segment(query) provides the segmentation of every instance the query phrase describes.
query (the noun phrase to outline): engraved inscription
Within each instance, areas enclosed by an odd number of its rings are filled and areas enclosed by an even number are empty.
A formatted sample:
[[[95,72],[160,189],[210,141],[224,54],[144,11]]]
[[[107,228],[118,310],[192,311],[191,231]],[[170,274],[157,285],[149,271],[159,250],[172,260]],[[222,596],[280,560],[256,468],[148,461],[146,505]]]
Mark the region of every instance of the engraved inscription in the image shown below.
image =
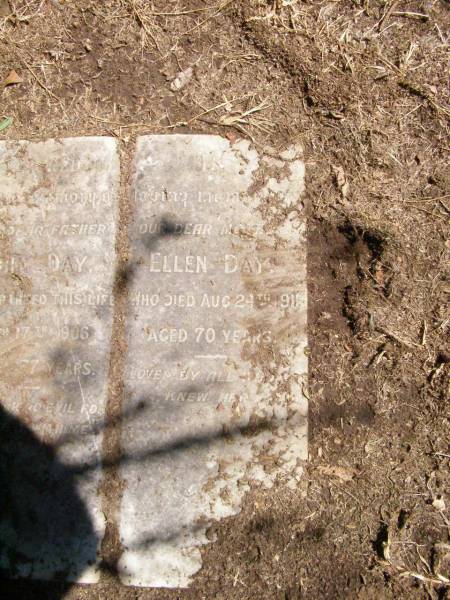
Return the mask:
[[[114,247],[119,167],[115,140],[108,138],[76,138],[41,142],[0,142],[0,155],[0,484],[2,494],[0,517],[0,571],[8,576],[47,579],[59,577],[86,582],[98,581],[98,553],[105,527],[98,491],[101,475],[101,425],[104,421],[113,299],[112,289],[115,265]]]
[[[150,459],[143,464],[123,464],[121,473],[126,483],[120,514],[121,541],[125,550],[119,562],[121,580],[126,584],[173,587],[186,586],[202,564],[198,546],[208,542],[205,533],[209,521],[237,513],[242,496],[250,484],[271,485],[277,476],[294,486],[306,454],[306,400],[301,391],[306,373],[306,261],[303,214],[299,202],[303,187],[303,165],[294,147],[287,162],[258,152],[243,140],[232,145],[217,136],[148,136],[138,139],[133,194],[134,218],[130,231],[133,275],[128,288],[127,345],[124,404],[127,411],[142,407],[140,418],[123,425],[123,449],[132,456],[145,446]],[[267,473],[259,457],[266,454],[279,467]],[[266,210],[270,199],[272,213]]]

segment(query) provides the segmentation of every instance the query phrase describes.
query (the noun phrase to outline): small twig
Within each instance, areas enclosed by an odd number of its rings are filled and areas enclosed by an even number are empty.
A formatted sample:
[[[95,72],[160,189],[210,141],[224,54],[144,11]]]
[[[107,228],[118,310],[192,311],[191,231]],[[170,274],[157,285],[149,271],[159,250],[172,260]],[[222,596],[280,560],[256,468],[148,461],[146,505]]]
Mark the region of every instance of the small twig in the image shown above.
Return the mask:
[[[214,111],[227,105],[229,105],[249,97],[253,94],[246,94],[242,96],[232,100],[228,100],[213,107],[204,111],[193,117],[187,121],[187,124],[189,124],[201,117],[202,117]]]
[[[407,11],[402,11],[404,12],[393,12],[392,15],[394,16],[405,17],[414,18],[422,20],[429,20],[429,15],[425,14]]]
[[[395,0],[391,5],[387,7],[383,14],[381,18],[378,22],[376,27],[379,32],[380,30],[382,25],[386,19],[388,19],[391,14],[398,3],[398,0]]]
[[[207,12],[209,10],[214,9],[220,6],[220,4],[212,7],[205,7],[196,9],[186,10],[175,12],[153,12],[147,13],[151,16],[164,16],[173,17],[186,15],[203,12]]]
[[[445,194],[441,196],[434,196],[420,197],[408,199],[404,200],[405,203],[416,203],[426,201],[431,201],[435,200],[439,201],[446,198],[450,197],[450,194]]]
[[[120,128],[129,128],[134,127],[149,126],[145,123],[136,123],[124,124],[106,119],[101,118],[93,115],[88,115],[88,117],[97,121],[117,126]]]
[[[425,576],[419,573],[411,571],[403,571],[398,574],[401,577],[405,577],[410,576],[421,581],[440,585],[445,584],[450,584],[450,579],[449,579],[442,575],[438,575],[437,577],[431,577]]]
[[[375,327],[375,330],[381,333],[399,343],[411,349],[419,347],[419,345],[413,342],[410,342],[401,338],[400,337],[385,329],[380,327]]]
[[[448,214],[450,214],[450,210],[445,204],[442,199],[438,199],[439,204],[441,205]]]
[[[59,101],[61,101],[61,99],[55,94],[43,83],[30,66],[25,59],[21,58],[19,58],[21,61],[30,72],[37,82],[41,88],[45,90],[50,96]]]
[[[164,56],[155,37],[153,33],[149,29],[146,24],[144,19],[141,15],[136,7],[134,0],[133,0],[131,4],[133,13],[139,25],[143,28],[144,32],[148,35],[153,42],[154,45],[160,54],[162,56]]]
[[[441,214],[436,214],[423,208],[417,206],[413,206],[414,209],[429,215],[433,217],[433,218],[444,219],[445,221],[445,217]]]
[[[379,58],[384,64],[388,66],[395,71],[395,72],[400,73],[400,69],[397,66],[387,59],[380,54],[379,53]]]
[[[199,118],[199,121],[215,126],[220,126],[234,128],[247,137],[251,140],[254,145],[258,146],[263,147],[246,129],[237,123],[231,124],[224,124],[219,121],[203,118]]]
[[[425,320],[423,320],[422,333],[422,337],[421,344],[423,347],[426,343],[427,328],[427,324]]]
[[[448,117],[450,117],[450,110],[444,107],[437,104],[432,97],[431,93],[430,93],[423,87],[406,80],[401,80],[403,81],[399,81],[399,85],[404,89],[415,95],[420,97],[428,101],[431,105],[438,113],[441,112]]]

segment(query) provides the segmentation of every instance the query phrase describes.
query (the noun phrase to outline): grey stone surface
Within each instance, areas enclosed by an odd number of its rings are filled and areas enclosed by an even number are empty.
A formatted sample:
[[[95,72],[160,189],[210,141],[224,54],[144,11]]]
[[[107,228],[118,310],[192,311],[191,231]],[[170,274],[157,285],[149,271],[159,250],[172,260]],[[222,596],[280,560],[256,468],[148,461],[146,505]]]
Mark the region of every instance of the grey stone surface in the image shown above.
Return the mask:
[[[101,434],[106,398],[113,297],[112,291],[115,263],[115,230],[119,164],[115,140],[109,138],[73,138],[40,142],[0,142],[0,349],[0,452],[0,570],[8,575],[44,579],[57,577],[88,582],[97,581],[97,553],[104,531],[104,519],[99,495]]]
[[[305,220],[300,199],[304,184],[304,167],[298,147],[289,147],[279,156],[271,149],[258,153],[244,140],[233,145],[218,136],[172,136],[139,137],[135,162],[134,195],[135,217],[130,231],[132,252],[127,327],[125,410],[133,416],[125,421],[123,431],[124,461],[121,472],[126,482],[120,516],[120,531],[124,552],[119,564],[122,581],[131,585],[178,587],[187,586],[201,566],[200,546],[208,542],[206,530],[212,521],[238,513],[243,494],[253,486],[272,486],[277,477],[295,488],[307,450],[307,403],[302,391],[307,371],[306,344],[306,275]]]

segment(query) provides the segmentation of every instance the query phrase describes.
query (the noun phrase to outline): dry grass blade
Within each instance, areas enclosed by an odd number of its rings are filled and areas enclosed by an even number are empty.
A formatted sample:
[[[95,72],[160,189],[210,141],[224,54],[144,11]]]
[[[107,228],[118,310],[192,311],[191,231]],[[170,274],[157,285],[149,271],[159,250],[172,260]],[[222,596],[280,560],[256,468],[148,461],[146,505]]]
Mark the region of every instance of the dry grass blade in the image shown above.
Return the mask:
[[[398,0],[393,0],[395,1],[391,3],[387,3],[383,14],[377,25],[377,30],[380,31],[381,27],[385,21],[389,18],[396,7],[398,3]]]
[[[265,99],[257,105],[246,110],[239,111],[235,111],[230,114],[222,115],[217,121],[206,121],[210,124],[234,128],[245,135],[256,145],[260,145],[251,134],[244,126],[252,126],[266,134],[270,134],[276,124],[271,121],[260,117],[254,115],[269,107],[268,99]],[[222,107],[229,106],[238,100],[234,100],[225,102],[213,109],[214,110]]]
[[[187,126],[191,124],[195,121],[219,109],[239,101],[249,96],[249,94],[242,96],[232,100],[227,100],[209,109],[207,109],[191,118],[187,121],[183,121],[168,125],[165,129],[170,129],[182,126]]]
[[[215,7],[213,7],[213,13],[197,24],[192,28],[183,33],[182,35],[187,35],[193,32],[201,27],[212,19],[219,15],[223,10],[236,0],[225,0]]]
[[[152,19],[156,17],[180,17],[211,12],[208,16],[188,30],[182,33],[180,37],[189,34],[203,26],[206,23],[218,15],[235,0],[224,0],[212,6],[193,9],[184,9],[177,11],[160,11],[148,10],[147,3],[143,0],[128,0],[128,4],[131,10],[131,13],[142,28],[146,36],[150,38],[159,53],[164,56],[156,35],[157,28]]]
[[[198,120],[204,121],[211,124],[229,127],[233,127],[247,136],[255,143],[257,143],[253,136],[243,127],[243,125],[252,126],[262,131],[267,134],[275,127],[275,123],[261,117],[255,118],[254,115],[269,107],[268,99],[265,99],[257,105],[249,109],[226,114],[216,120],[208,120],[204,118],[208,115],[220,109],[225,107],[229,110],[231,106],[244,100],[254,96],[254,94],[247,94],[230,100],[225,101],[205,110],[186,121],[171,124],[165,127],[165,129],[171,129],[179,127],[188,126]]]
[[[49,89],[45,84],[38,76],[32,68],[25,59],[20,57],[19,59],[25,67],[31,74],[41,88],[47,92],[51,97],[60,102],[60,98]]]
[[[242,125],[252,125],[268,133],[268,126],[273,126],[274,124],[270,121],[266,119],[252,119],[251,116],[262,111],[270,106],[267,98],[266,98],[256,106],[244,111],[222,116],[219,120],[219,124],[226,126],[233,126],[237,124]]]
[[[435,109],[437,113],[441,113],[450,119],[450,110],[443,106],[438,104],[434,99],[431,93],[421,85],[420,85],[408,80],[403,80],[399,82],[400,87],[401,87],[412,94],[421,98],[425,100]]]
[[[408,571],[406,570],[399,573],[398,574],[399,577],[411,577],[418,580],[436,585],[446,584],[446,585],[450,584],[450,579],[442,575],[439,575],[435,577],[426,576],[414,571]]]
[[[215,6],[209,7],[205,7],[194,9],[189,9],[177,11],[169,12],[153,12],[147,13],[151,16],[161,16],[172,17],[181,16],[200,13],[206,12],[210,10],[214,10],[218,8],[221,9],[221,6],[225,3],[221,2]]]
[[[29,23],[31,20],[40,15],[43,6],[46,0],[35,1],[27,2],[20,6],[11,1],[7,3],[9,7],[9,11],[3,10],[0,16],[3,17],[4,24],[9,21],[16,23]]]
[[[163,54],[156,37],[151,28],[155,26],[151,22],[149,23],[148,15],[145,11],[145,9],[137,6],[137,0],[131,0],[129,2],[132,14],[136,20],[139,25],[141,26],[144,33],[144,44],[146,37],[150,38],[154,46],[162,57]]]
[[[421,20],[429,20],[429,15],[422,13],[411,12],[409,11],[405,11],[403,12],[393,12],[392,15],[401,17],[418,19]]]

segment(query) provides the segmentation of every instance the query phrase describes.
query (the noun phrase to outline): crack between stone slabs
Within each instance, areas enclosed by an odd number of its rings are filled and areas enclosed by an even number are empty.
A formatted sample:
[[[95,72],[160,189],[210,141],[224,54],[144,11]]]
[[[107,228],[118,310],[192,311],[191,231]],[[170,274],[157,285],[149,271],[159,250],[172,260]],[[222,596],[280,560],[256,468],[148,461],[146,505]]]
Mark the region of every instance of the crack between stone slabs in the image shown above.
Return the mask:
[[[120,538],[119,521],[121,504],[125,483],[120,473],[120,465],[122,458],[122,442],[121,438],[123,418],[124,371],[127,347],[126,340],[126,314],[128,301],[127,268],[129,256],[129,247],[128,230],[131,216],[130,196],[131,190],[130,175],[135,146],[133,142],[127,143],[118,140],[118,149],[120,164],[120,180],[118,188],[118,203],[115,248],[116,256],[113,289],[114,304],[108,379],[108,391],[105,415],[105,426],[102,443],[103,476],[99,489],[102,511],[105,518],[106,525],[100,551],[100,583],[112,583],[118,581],[118,562],[124,550]]]

